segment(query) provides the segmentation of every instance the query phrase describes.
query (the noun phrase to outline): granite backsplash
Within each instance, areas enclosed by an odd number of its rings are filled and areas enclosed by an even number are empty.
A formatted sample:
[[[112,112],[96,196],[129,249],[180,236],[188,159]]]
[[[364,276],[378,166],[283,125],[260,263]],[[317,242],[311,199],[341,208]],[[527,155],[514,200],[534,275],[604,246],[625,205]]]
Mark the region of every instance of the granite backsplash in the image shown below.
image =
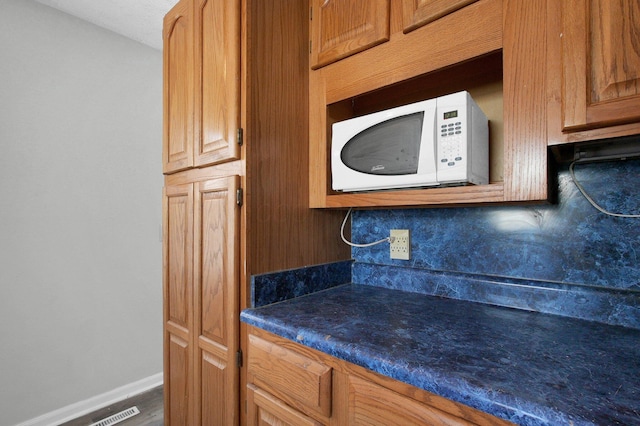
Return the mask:
[[[253,306],[260,306],[349,282],[383,287],[567,316],[640,329],[640,220],[607,216],[595,209],[579,192],[565,166],[558,171],[558,202],[554,204],[527,206],[500,206],[424,209],[356,210],[352,217],[352,240],[359,243],[377,240],[389,235],[389,229],[409,229],[411,233],[411,261],[390,260],[388,244],[352,249],[353,262],[342,262],[252,277]],[[576,165],[575,175],[590,195],[606,209],[615,212],[640,213],[640,159]]]

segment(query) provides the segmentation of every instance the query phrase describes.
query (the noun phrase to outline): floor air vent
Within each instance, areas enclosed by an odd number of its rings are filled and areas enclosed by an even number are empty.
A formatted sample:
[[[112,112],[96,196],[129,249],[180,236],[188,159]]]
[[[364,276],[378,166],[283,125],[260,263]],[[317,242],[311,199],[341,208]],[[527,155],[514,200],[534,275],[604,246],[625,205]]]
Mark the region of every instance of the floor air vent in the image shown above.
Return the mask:
[[[140,412],[136,406],[130,408],[118,413],[97,422],[90,425],[91,426],[108,426],[116,424],[128,419],[140,413]]]

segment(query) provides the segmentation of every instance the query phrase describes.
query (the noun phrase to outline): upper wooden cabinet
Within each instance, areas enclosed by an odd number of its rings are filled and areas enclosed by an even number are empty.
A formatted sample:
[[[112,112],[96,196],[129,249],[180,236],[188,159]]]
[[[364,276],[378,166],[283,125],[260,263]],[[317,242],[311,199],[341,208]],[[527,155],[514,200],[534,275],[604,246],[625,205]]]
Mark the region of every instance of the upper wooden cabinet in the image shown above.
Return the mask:
[[[402,22],[403,10],[418,13],[427,7],[427,2],[391,2],[391,35],[388,41],[312,71],[310,77],[310,158],[313,163],[310,169],[310,206],[322,208],[455,205],[531,201],[546,201],[549,197],[547,162],[547,107],[546,78],[547,40],[546,35],[547,1],[493,0],[478,0],[459,8],[412,31],[404,33]],[[390,108],[467,89],[490,120],[490,184],[484,185],[346,193],[332,191],[330,165],[331,125],[335,122]]]
[[[445,15],[472,3],[478,0],[403,0],[403,19],[404,31],[408,32],[437,19]]]
[[[390,0],[311,0],[311,67],[317,68],[389,40],[390,28],[389,17],[390,13]]]
[[[640,3],[634,0],[609,1],[605,0],[575,0],[573,1],[550,2],[548,23],[549,45],[547,62],[549,70],[548,90],[549,108],[549,145],[640,134],[640,51],[638,45],[640,38]]]
[[[240,150],[238,140],[240,127],[240,0],[215,1],[211,0],[183,0],[164,19],[164,90],[165,102],[163,164],[163,172],[169,173],[193,167],[200,167],[240,158]]]
[[[401,21],[403,31],[408,32],[470,4],[478,0],[402,0],[402,3],[389,0],[310,0],[311,35],[310,48],[311,58],[310,65],[313,70],[390,40],[391,35],[398,26],[394,24]]]
[[[614,1],[606,0],[583,0],[571,2],[559,2],[562,6],[562,43],[563,75],[563,130],[570,130],[600,127],[640,120],[640,3],[635,0]]]

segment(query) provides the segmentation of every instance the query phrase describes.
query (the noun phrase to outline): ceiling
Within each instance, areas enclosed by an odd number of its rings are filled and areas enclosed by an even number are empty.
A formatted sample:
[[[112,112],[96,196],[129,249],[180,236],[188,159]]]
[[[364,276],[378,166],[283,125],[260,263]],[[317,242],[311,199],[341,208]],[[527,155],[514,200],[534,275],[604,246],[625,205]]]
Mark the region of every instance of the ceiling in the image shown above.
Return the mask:
[[[39,3],[59,10],[152,47],[158,50],[162,50],[162,22],[164,16],[179,0],[41,0],[34,0]]]

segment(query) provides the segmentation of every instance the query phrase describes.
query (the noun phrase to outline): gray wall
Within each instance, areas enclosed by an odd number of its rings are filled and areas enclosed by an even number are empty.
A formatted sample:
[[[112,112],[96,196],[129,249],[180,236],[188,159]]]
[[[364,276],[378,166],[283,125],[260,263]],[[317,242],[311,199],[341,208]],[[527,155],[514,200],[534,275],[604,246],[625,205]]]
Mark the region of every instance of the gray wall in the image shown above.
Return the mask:
[[[0,187],[0,425],[13,425],[162,372],[161,214],[162,53],[32,1],[0,0]]]

